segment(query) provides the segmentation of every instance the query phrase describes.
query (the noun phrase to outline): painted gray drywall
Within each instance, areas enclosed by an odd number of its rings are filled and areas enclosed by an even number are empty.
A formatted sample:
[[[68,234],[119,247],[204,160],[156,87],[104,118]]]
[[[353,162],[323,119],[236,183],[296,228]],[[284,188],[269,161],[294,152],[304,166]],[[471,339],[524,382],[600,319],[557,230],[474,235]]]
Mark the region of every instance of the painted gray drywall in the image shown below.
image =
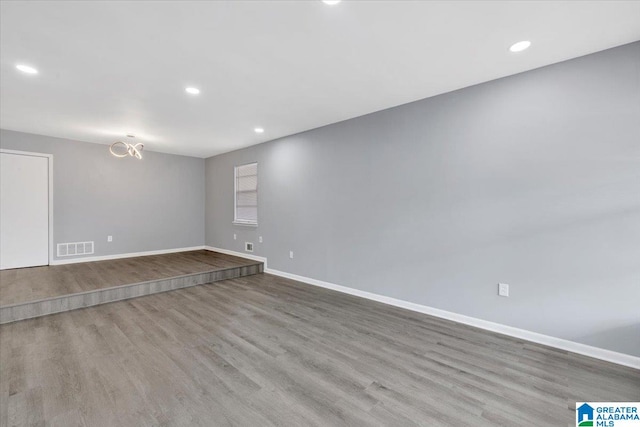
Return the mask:
[[[109,154],[108,146],[12,131],[2,129],[0,133],[0,148],[53,154],[54,226],[54,243],[86,241],[95,241],[95,253],[91,256],[99,256],[199,246],[204,245],[204,159],[164,154],[146,151],[143,160],[138,161],[132,158],[116,158]],[[107,243],[107,235],[113,235],[113,242]]]
[[[255,242],[255,254],[267,257],[271,268],[603,348],[640,356],[640,106],[640,42],[509,77],[207,159],[206,168],[206,244],[241,252],[245,241]],[[259,162],[259,227],[233,226],[233,166],[254,161]],[[512,285],[509,299],[497,296],[498,281]],[[294,250],[294,259],[288,259],[289,250]]]

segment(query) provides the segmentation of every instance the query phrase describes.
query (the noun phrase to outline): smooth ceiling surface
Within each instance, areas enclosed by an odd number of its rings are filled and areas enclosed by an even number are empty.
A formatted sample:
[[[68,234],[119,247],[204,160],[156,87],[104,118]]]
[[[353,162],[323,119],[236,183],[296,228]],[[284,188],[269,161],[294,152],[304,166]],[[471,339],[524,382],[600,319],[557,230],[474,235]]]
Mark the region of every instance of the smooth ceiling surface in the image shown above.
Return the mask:
[[[566,1],[515,2],[499,1],[346,1],[331,7],[317,0],[304,1],[124,2],[1,2],[0,50],[0,127],[8,129],[107,144],[134,132],[149,150],[206,157],[468,86],[609,48],[640,39],[640,2],[596,1],[592,2]],[[507,50],[512,43],[526,39],[534,43],[529,50],[515,55]],[[34,77],[15,70],[17,62],[32,65],[41,72]],[[184,90],[188,85],[201,88],[200,96],[187,95]],[[266,128],[262,135],[252,132],[258,126]]]

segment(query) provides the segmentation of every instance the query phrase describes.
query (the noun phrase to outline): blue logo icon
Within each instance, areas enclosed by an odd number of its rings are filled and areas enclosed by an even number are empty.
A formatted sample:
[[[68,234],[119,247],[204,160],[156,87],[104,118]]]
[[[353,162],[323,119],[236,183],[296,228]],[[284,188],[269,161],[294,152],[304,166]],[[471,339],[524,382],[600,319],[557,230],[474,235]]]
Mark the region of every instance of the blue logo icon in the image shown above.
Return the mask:
[[[576,402],[575,421],[577,427],[640,427],[640,402]]]
[[[584,403],[577,409],[578,413],[578,419],[577,419],[579,427],[591,427],[594,425],[593,420],[594,412],[594,408],[588,404]]]

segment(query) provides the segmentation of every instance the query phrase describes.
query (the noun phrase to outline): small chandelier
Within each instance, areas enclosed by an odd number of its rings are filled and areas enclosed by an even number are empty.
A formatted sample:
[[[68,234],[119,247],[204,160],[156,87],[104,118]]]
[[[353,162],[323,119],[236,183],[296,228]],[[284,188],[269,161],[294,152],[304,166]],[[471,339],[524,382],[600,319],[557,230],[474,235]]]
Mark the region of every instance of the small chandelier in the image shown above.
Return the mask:
[[[142,143],[133,144],[121,141],[117,141],[112,144],[109,149],[110,153],[116,157],[123,158],[129,156],[135,157],[137,159],[142,159],[142,153],[144,146]],[[129,138],[134,138],[136,137],[130,134],[126,136]]]

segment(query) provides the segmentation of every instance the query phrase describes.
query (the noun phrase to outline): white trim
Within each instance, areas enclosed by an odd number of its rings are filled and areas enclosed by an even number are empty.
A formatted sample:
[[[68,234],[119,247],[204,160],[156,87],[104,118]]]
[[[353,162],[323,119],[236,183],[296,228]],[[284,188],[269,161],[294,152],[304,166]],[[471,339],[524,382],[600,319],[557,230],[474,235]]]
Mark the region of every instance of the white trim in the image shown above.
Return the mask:
[[[54,225],[53,218],[53,203],[54,199],[53,174],[53,154],[5,149],[0,149],[0,153],[30,156],[35,157],[43,157],[48,159],[48,262],[50,266],[54,261],[54,248],[53,225]]]
[[[255,261],[259,261],[264,263],[264,269],[267,270],[267,258],[251,254],[240,252],[209,246],[204,246],[204,249],[229,255],[250,259]]]
[[[258,227],[258,226],[257,222],[243,222],[233,221],[232,224],[242,226],[254,227]]]
[[[11,154],[23,155],[39,157],[45,157],[50,158],[53,156],[52,154],[35,152],[24,151],[16,150],[4,149],[0,149],[1,154],[2,153]]]
[[[590,357],[633,368],[640,369],[640,357],[624,354],[538,333],[451,312],[385,296],[314,279],[289,273],[267,268],[265,258],[265,273],[271,274],[282,277],[352,295],[413,311],[422,313],[509,336],[560,349]],[[219,248],[214,250],[222,252]]]
[[[54,225],[53,217],[54,211],[54,198],[53,175],[53,154],[49,155],[45,155],[48,157],[49,181],[49,243],[49,264],[50,266],[54,259],[54,246],[55,248],[54,235],[53,231]]]
[[[195,246],[193,247],[177,248],[169,249],[140,252],[119,254],[101,256],[85,257],[66,259],[60,259],[52,261],[50,265],[62,265],[97,261],[110,260],[143,256],[167,254],[172,253],[206,249],[205,246]]]

